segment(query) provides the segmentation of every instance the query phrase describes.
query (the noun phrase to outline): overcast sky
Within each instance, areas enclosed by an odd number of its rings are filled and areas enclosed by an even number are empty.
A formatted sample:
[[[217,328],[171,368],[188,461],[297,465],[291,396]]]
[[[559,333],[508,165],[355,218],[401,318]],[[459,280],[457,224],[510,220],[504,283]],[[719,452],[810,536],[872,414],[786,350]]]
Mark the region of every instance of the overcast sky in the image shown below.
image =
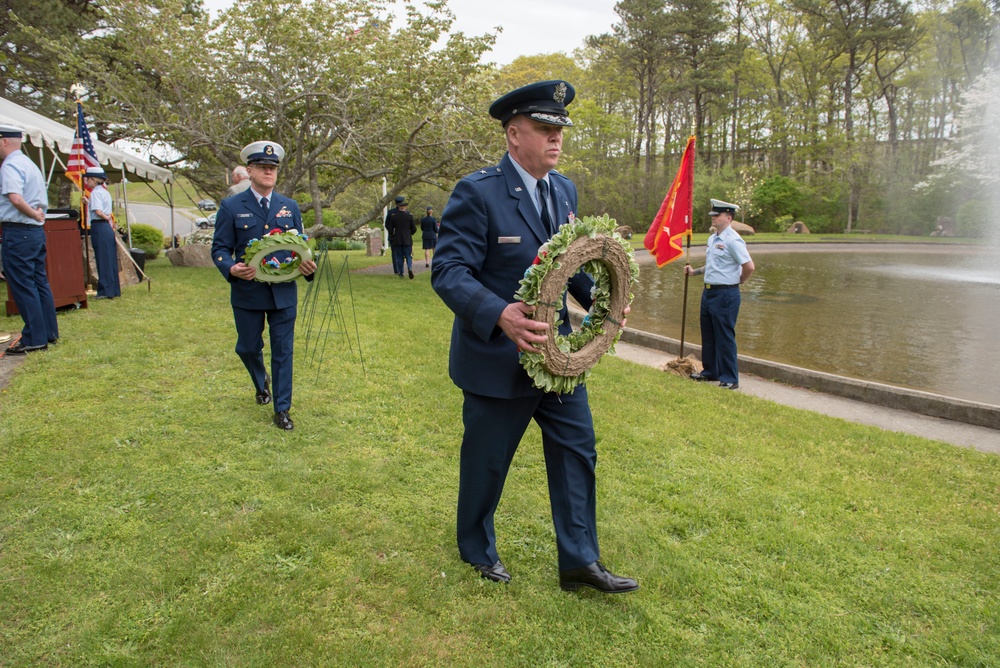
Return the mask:
[[[448,6],[457,18],[451,31],[461,31],[470,35],[479,35],[491,32],[498,26],[503,28],[492,51],[486,58],[501,65],[508,64],[519,56],[561,52],[571,55],[573,50],[581,46],[586,36],[609,32],[618,17],[614,12],[615,0],[448,0]],[[205,4],[211,11],[233,5],[235,0],[205,0]],[[397,17],[404,16],[403,10],[396,10]]]

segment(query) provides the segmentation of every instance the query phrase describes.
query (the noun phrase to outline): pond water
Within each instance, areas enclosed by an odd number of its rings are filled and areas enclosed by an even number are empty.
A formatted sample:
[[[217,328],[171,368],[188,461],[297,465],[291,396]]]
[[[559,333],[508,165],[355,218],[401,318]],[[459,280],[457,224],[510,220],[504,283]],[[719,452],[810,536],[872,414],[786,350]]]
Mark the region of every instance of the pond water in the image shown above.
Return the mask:
[[[811,249],[750,245],[757,270],[745,287],[736,331],[740,354],[828,372],[1000,406],[1000,279],[997,248],[920,246],[857,247],[853,244],[811,245]],[[680,337],[683,285],[681,260],[660,269],[643,263],[628,326],[674,338]],[[700,275],[689,282],[685,341],[700,344],[698,315],[702,284]],[[703,265],[703,251],[692,250],[692,265]]]

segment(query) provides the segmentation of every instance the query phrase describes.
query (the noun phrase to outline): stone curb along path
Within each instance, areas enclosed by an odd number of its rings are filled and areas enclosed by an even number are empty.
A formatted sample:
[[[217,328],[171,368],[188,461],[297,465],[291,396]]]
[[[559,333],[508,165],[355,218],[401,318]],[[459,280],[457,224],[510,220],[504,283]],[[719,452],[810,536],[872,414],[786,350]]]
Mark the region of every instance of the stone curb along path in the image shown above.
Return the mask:
[[[938,408],[954,403],[954,416],[974,415],[987,420],[992,415],[1000,415],[1000,407],[981,404],[827,374],[740,356],[740,392],[785,405],[888,430],[910,434],[1000,455],[1000,416],[992,426],[967,423],[912,411],[923,404]],[[621,340],[616,346],[617,356],[625,360],[659,369],[678,356],[679,341],[626,328]],[[700,346],[685,344],[685,355],[700,352]],[[774,368],[776,375],[765,378],[758,374]],[[869,392],[870,396],[861,399],[850,396],[859,393]],[[572,313],[571,318],[576,319],[580,314]],[[876,403],[874,399],[883,400],[887,403]],[[889,403],[898,398],[898,405]],[[842,392],[832,393],[840,386]]]

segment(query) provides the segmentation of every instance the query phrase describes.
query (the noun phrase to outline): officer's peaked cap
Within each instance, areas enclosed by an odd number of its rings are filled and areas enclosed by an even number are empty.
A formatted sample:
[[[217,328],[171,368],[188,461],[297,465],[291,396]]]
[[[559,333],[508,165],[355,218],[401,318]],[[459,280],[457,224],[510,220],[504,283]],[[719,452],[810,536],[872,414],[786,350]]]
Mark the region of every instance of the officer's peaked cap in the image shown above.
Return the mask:
[[[557,126],[572,126],[566,107],[575,98],[575,89],[568,82],[561,80],[549,80],[535,83],[519,88],[504,95],[492,103],[489,109],[490,116],[499,120],[505,125],[516,115],[526,115],[536,121]]]
[[[0,138],[22,138],[24,133],[23,129],[17,126],[6,124],[0,124]]]
[[[710,201],[712,205],[709,215],[713,217],[722,213],[735,214],[735,212],[739,210],[739,206],[734,204],[715,199],[711,199]]]
[[[266,141],[257,141],[246,146],[241,152],[241,159],[247,164],[269,164],[278,165],[284,159],[285,151],[282,146],[274,142]]]

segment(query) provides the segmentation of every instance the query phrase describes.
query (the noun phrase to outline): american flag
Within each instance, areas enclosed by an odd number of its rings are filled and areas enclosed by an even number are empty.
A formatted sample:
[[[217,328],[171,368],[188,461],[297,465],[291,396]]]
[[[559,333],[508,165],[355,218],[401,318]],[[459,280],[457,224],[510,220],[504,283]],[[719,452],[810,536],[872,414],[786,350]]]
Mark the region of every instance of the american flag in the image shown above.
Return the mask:
[[[100,167],[85,119],[81,103],[77,101],[77,128],[67,165],[66,176],[75,183],[79,189],[85,190],[82,181],[82,176],[87,169]]]

